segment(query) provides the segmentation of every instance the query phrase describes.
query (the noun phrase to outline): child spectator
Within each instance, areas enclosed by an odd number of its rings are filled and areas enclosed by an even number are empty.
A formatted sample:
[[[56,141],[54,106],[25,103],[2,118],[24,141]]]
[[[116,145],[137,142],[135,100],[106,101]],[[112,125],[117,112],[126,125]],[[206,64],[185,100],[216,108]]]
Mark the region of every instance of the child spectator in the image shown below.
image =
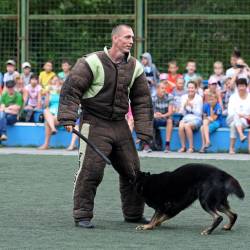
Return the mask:
[[[197,93],[203,98],[204,97],[203,82],[203,78],[199,76],[194,80],[197,84]]]
[[[22,106],[22,95],[14,90],[15,82],[14,80],[10,80],[5,83],[6,89],[2,95],[1,99],[0,114],[0,136],[1,134],[0,140],[5,141],[3,140],[7,140],[7,133],[6,135],[7,129],[7,125],[12,125],[16,122],[17,122],[19,112]]]
[[[208,88],[204,90],[204,95],[203,99],[204,103],[207,103],[208,101],[208,96],[211,94],[216,94],[217,96],[218,101],[221,107],[223,107],[221,91],[220,92],[220,87],[218,85],[217,79],[218,78],[210,76],[212,77],[209,78],[208,84]]]
[[[68,60],[64,60],[61,65],[61,67],[63,71],[59,72],[58,75],[58,76],[62,82],[63,84],[69,74],[71,67],[71,65],[69,61]]]
[[[223,110],[223,115],[227,115],[228,113],[228,104],[230,96],[235,92],[235,85],[231,83],[231,78],[227,78],[226,80],[225,78],[223,89],[221,93],[222,93]]]
[[[60,124],[59,123],[57,119],[57,116],[59,104],[59,100],[61,88],[61,83],[60,79],[56,76],[54,76],[51,80],[51,81],[50,85],[46,94],[45,105],[46,107],[44,111],[45,125],[45,141],[43,145],[39,147],[39,149],[44,150],[48,149],[51,135],[55,134],[57,133],[56,126]]]
[[[228,107],[228,113],[227,122],[230,128],[230,147],[229,151],[230,155],[235,153],[234,149],[236,138],[236,131],[238,132],[241,142],[243,142],[248,138],[244,135],[243,130],[248,127],[249,127],[250,111],[250,95],[247,90],[247,80],[244,78],[240,78],[236,80],[236,84],[238,91],[236,92],[230,97]]]
[[[25,85],[25,90],[26,90],[23,97],[25,106],[24,109],[26,112],[26,121],[29,121],[31,118],[35,109],[40,109],[42,108],[41,99],[41,92],[42,88],[41,87],[38,83],[38,76],[33,74],[30,78],[30,85],[29,83],[26,87]]]
[[[193,143],[193,131],[199,129],[201,125],[202,121],[202,111],[203,105],[202,98],[201,96],[197,94],[197,86],[196,82],[192,81],[188,83],[188,93],[182,96],[181,101],[181,107],[180,112],[184,115],[179,125],[179,134],[181,142],[181,149],[177,152],[185,152],[186,150],[186,136],[187,136],[189,143],[189,148],[187,152],[192,153],[194,152]]]
[[[187,63],[186,67],[187,73],[184,74],[184,83],[185,81],[184,88],[186,91],[187,87],[187,86],[189,82],[194,80],[199,76],[196,72],[196,62],[193,60],[189,60]]]
[[[51,70],[53,70],[53,65],[51,61],[47,61],[44,65],[43,69],[45,70],[41,72],[39,76],[39,84],[41,85],[42,89],[42,95],[45,95],[48,90],[49,86],[49,83],[51,79],[55,76],[55,73]]]
[[[147,78],[150,91],[152,97],[153,96],[156,94],[156,85],[158,82],[158,74],[159,74],[157,69],[155,65],[155,64],[152,63],[152,58],[150,53],[146,52],[142,54],[142,57],[141,62],[143,66],[144,70],[145,73]]]
[[[15,80],[17,76],[18,78],[19,74],[16,70],[16,64],[14,60],[8,60],[6,63],[6,71],[8,71],[4,74],[3,81],[3,87],[4,87],[6,82],[12,80],[16,81]]]
[[[21,78],[24,84],[24,86],[27,86],[30,82],[31,75],[34,74],[31,71],[31,64],[28,62],[24,62],[22,65],[23,73],[22,71]]]
[[[153,96],[152,98],[154,114],[154,121],[153,119],[155,133],[159,136],[160,134],[159,127],[166,126],[166,140],[165,151],[166,153],[170,151],[170,141],[172,133],[173,122],[171,117],[173,113],[173,108],[172,104],[173,98],[171,94],[169,94],[165,93],[165,84],[161,82],[157,85],[157,91],[156,96]],[[152,150],[149,145],[145,145],[143,149],[147,152],[151,152]],[[156,146],[161,148],[161,144]]]
[[[183,77],[178,77],[180,78],[177,78],[176,84],[175,88],[174,88],[172,93],[173,99],[173,112],[176,113],[180,113],[181,103],[181,97],[187,92],[184,89],[184,81]]]
[[[22,98],[26,90],[25,89],[24,83],[21,77],[19,76],[17,76],[15,80],[15,84],[16,83],[14,88],[16,92],[19,92],[22,96]]]
[[[183,76],[180,74],[178,74],[178,69],[179,69],[176,61],[173,60],[168,63],[168,72],[166,82],[166,93],[172,93],[173,89],[175,88],[178,77],[179,78]]]
[[[214,74],[210,76],[210,77],[215,79],[218,85],[218,88],[222,89],[223,87],[223,86],[225,79],[223,64],[222,62],[218,61],[217,60],[214,64]]]
[[[211,146],[210,141],[210,137],[209,135],[217,130],[221,125],[222,113],[222,109],[218,101],[218,97],[215,93],[210,93],[208,99],[208,103],[205,103],[203,107],[203,125],[201,126],[202,146],[200,150],[200,153],[205,153],[207,149]]]

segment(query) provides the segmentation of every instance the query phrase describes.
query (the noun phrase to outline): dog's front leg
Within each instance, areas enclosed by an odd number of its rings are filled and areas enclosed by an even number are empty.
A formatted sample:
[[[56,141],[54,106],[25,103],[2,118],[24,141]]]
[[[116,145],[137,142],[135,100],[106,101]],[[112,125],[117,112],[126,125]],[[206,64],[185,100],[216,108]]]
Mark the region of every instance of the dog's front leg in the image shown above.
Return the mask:
[[[156,226],[160,225],[163,221],[167,219],[167,216],[159,211],[155,211],[155,212],[149,224],[141,225],[137,226],[136,229],[137,230],[151,230],[155,228]]]

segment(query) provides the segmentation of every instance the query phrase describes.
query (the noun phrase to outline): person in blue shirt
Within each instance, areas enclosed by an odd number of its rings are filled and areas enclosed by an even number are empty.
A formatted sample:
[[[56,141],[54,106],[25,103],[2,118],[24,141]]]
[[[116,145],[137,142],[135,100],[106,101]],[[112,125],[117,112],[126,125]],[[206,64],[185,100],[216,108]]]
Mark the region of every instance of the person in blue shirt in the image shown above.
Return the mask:
[[[214,132],[221,126],[222,114],[222,108],[218,101],[218,97],[215,93],[210,93],[208,97],[208,103],[205,103],[203,107],[203,124],[201,127],[202,142],[202,146],[200,150],[200,153],[205,153],[207,149],[211,146],[210,139],[210,134]]]

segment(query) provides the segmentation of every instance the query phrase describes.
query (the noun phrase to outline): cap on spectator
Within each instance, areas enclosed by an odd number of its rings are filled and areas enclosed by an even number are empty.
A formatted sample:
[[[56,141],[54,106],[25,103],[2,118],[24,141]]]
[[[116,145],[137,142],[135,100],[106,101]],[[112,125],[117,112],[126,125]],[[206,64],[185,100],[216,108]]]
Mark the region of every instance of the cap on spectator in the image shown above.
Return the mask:
[[[22,65],[22,67],[23,69],[29,67],[27,68],[31,68],[31,64],[28,62],[24,62]]]
[[[10,61],[9,59],[6,63],[6,65],[11,65],[15,66],[16,64],[16,62],[15,61],[10,59]]]
[[[16,84],[15,81],[11,80],[8,81],[7,80],[5,84],[7,88],[13,88],[15,85]]]
[[[159,77],[160,81],[165,80],[167,80],[167,73],[161,73]]]
[[[216,77],[212,76],[211,75],[208,81],[209,86],[210,85],[213,84],[217,84],[218,83],[218,79]]]

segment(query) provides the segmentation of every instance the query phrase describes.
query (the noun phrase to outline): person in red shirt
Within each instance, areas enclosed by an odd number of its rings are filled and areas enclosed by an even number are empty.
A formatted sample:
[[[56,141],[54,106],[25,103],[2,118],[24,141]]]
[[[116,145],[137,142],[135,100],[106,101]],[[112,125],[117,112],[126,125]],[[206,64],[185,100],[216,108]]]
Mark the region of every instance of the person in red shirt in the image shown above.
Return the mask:
[[[178,78],[182,77],[182,75],[177,73],[179,68],[176,61],[173,60],[168,63],[168,71],[166,83],[166,93],[172,93],[173,89],[176,87],[176,83]]]

